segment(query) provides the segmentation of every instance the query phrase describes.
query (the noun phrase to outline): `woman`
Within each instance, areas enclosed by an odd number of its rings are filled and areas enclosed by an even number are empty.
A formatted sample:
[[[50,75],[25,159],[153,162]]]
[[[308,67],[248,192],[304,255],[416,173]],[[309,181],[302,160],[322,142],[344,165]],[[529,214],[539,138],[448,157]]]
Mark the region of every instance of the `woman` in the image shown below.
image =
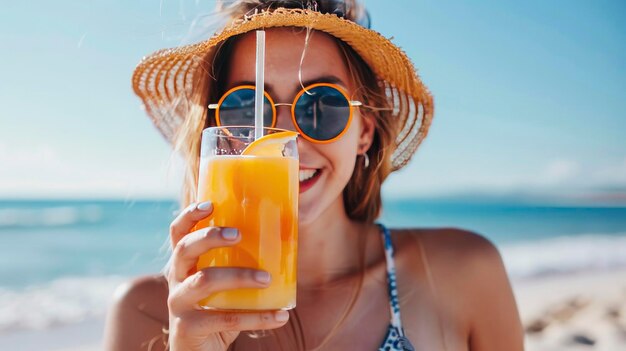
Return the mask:
[[[523,335],[513,295],[498,250],[482,236],[456,228],[389,230],[374,223],[381,210],[380,186],[389,173],[405,165],[427,133],[432,117],[432,98],[406,56],[388,40],[366,28],[370,19],[362,6],[352,1],[277,1],[241,0],[219,9],[236,21],[204,43],[154,54],[140,63],[133,78],[135,91],[143,100],[148,113],[168,141],[187,159],[188,171],[182,201],[185,208],[169,228],[173,251],[169,266],[162,275],[138,278],[119,288],[107,320],[106,343],[107,350],[253,350],[522,350]],[[297,93],[314,83],[332,83],[363,106],[353,108],[353,118],[340,125],[341,133],[333,142],[323,142],[314,134],[305,133],[299,140],[301,191],[299,198],[298,307],[290,312],[231,313],[199,310],[195,304],[208,294],[240,287],[265,288],[270,278],[265,272],[241,268],[232,269],[210,268],[193,273],[199,255],[214,248],[235,245],[240,237],[219,227],[191,231],[196,223],[218,209],[208,202],[193,203],[197,181],[200,134],[203,128],[217,124],[214,111],[208,108],[234,87],[255,82],[255,42],[254,29],[266,29],[265,87],[274,102],[292,102]],[[276,128],[296,130],[289,108],[276,106]],[[318,127],[322,134],[339,122],[326,120]],[[307,117],[300,115],[293,118],[298,122]]]

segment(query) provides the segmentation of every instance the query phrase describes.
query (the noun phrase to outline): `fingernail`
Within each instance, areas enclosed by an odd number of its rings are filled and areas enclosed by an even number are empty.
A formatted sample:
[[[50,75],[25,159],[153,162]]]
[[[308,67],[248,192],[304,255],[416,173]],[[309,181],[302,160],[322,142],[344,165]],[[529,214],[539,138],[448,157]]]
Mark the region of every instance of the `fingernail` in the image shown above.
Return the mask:
[[[235,228],[223,228],[221,232],[223,238],[227,240],[235,240],[238,236],[238,230]]]
[[[289,313],[286,311],[277,311],[275,314],[275,318],[277,322],[284,322],[288,320],[289,318]]]
[[[202,211],[206,211],[211,209],[212,207],[212,203],[209,201],[204,201],[206,202],[202,202],[197,205],[196,208]]]
[[[270,280],[270,276],[268,272],[262,271],[257,271],[254,276],[255,280],[256,280],[261,283],[268,283]]]

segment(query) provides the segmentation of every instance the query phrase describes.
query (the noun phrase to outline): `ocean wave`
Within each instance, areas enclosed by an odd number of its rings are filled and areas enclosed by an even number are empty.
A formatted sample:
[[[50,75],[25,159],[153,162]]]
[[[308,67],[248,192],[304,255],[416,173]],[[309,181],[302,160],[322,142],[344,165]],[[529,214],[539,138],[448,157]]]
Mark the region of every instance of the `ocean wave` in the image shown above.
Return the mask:
[[[0,208],[0,229],[13,228],[38,227],[51,227],[68,226],[80,224],[90,224],[97,223],[103,219],[103,212],[101,207],[96,205],[85,205],[83,206],[56,206],[40,208]]]
[[[512,278],[526,278],[552,274],[562,274],[590,270],[602,270],[626,267],[626,232],[614,235],[598,234],[591,234],[571,236],[562,236],[545,239],[503,245],[499,247],[509,274]]]
[[[4,333],[19,330],[40,330],[59,325],[76,323],[92,317],[100,317],[104,315],[108,307],[116,287],[128,278],[119,276],[107,276],[103,277],[68,277],[55,280],[47,284],[13,290],[0,287],[0,333]]]

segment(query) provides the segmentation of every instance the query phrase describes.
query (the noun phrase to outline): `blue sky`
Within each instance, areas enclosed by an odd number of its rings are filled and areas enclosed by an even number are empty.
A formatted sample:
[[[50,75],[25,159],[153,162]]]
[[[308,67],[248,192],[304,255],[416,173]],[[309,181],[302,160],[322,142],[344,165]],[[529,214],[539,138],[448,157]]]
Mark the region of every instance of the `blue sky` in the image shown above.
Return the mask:
[[[571,194],[593,191],[626,193],[626,35],[624,1],[536,1],[514,2],[490,1],[397,1],[367,0],[374,28],[406,50],[435,97],[436,115],[429,135],[408,167],[390,177],[383,190],[389,196],[424,196],[461,192],[503,193],[514,192],[557,192]],[[175,197],[178,183],[168,146],[141,111],[139,101],[131,92],[130,77],[137,62],[152,51],[203,36],[196,32],[189,34],[192,22],[203,23],[213,9],[214,1],[188,0],[137,1],[103,0],[86,2],[68,1],[9,1],[0,13],[0,41],[4,49],[0,59],[0,197]]]

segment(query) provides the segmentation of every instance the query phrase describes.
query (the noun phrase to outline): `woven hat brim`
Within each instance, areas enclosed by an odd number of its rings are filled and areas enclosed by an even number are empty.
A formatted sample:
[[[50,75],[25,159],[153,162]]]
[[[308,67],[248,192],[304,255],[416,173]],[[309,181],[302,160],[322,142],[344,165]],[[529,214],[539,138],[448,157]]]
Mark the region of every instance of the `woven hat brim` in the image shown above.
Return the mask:
[[[343,41],[352,47],[370,67],[384,86],[389,106],[393,106],[392,116],[397,120],[397,133],[394,151],[391,158],[392,170],[400,169],[408,162],[427,134],[432,121],[434,109],[432,96],[420,79],[411,61],[402,50],[377,32],[360,26],[353,22],[340,18],[333,14],[324,14],[310,10],[278,8],[272,11],[264,11],[236,20],[206,41],[190,45],[158,51],[143,59],[135,69],[132,79],[133,90],[142,100],[147,113],[163,136],[172,144],[179,127],[186,117],[180,105],[191,92],[198,73],[207,74],[199,68],[206,57],[214,53],[216,47],[228,38],[262,28],[285,27],[304,27],[325,32]]]

